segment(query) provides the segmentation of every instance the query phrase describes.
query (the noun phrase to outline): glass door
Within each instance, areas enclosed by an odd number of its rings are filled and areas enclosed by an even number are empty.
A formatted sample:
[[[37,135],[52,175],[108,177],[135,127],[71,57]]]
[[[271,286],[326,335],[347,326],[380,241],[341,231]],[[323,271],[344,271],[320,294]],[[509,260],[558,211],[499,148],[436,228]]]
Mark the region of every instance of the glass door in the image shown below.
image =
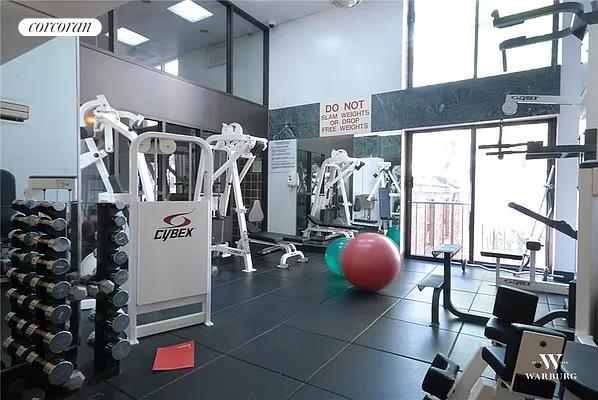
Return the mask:
[[[522,253],[526,250],[526,241],[531,238],[546,244],[546,226],[508,207],[509,202],[514,202],[543,215],[550,213],[551,193],[545,198],[547,192],[546,183],[548,176],[549,160],[526,160],[523,154],[506,155],[501,161],[495,156],[485,155],[489,150],[476,149],[475,193],[474,260],[495,262],[480,256],[480,250],[493,250]],[[549,135],[548,122],[503,127],[503,143],[523,143],[531,141],[539,141],[547,145]],[[477,146],[497,143],[499,132],[498,127],[476,129]],[[546,265],[546,251],[539,251],[537,255],[537,265]]]
[[[469,239],[471,184],[470,168],[471,142],[472,133],[470,129],[430,132],[411,133],[410,196],[410,210],[408,254],[414,256],[431,256],[432,249],[444,243],[458,244],[462,246],[461,255],[467,259],[469,255]]]

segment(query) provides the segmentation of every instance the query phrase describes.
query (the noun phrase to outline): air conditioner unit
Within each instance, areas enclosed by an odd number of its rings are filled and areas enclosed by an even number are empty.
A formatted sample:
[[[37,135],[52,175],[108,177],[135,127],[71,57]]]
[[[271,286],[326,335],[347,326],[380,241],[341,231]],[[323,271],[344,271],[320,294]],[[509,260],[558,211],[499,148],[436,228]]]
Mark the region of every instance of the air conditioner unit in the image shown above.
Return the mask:
[[[12,101],[0,100],[0,119],[10,121],[23,122],[29,119],[29,106],[25,104],[19,103]]]
[[[226,45],[219,45],[213,47],[208,50],[208,60],[207,64],[208,68],[218,67],[226,64],[227,55],[226,52]]]

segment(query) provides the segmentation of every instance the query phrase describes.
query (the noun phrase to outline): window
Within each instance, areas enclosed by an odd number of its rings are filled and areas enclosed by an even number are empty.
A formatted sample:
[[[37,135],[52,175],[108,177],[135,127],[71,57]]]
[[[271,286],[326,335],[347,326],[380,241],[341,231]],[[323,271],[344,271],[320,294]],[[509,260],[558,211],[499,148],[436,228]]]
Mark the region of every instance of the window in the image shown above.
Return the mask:
[[[553,201],[552,192],[546,190],[550,167],[554,163],[546,160],[526,160],[523,154],[506,155],[502,160],[486,154],[492,150],[480,150],[478,146],[498,143],[499,128],[496,124],[466,129],[410,133],[408,153],[410,157],[407,176],[410,177],[407,251],[409,255],[429,257],[433,248],[442,243],[453,243],[462,245],[462,256],[471,261],[495,262],[480,256],[481,250],[492,250],[525,253],[527,239],[537,240],[544,245],[546,250],[537,253],[537,265],[544,265],[549,262],[550,238],[544,225],[510,208],[507,204],[514,202],[543,215],[550,215]],[[550,137],[550,124],[546,122],[508,124],[503,127],[503,143],[524,143],[530,141],[539,141],[547,145]]]
[[[524,1],[516,0],[479,0],[479,38],[477,67],[478,77],[492,76],[504,73],[502,65],[502,54],[499,48],[499,44],[506,39],[522,36],[530,37],[552,32],[552,15],[529,20],[522,24],[507,28],[499,29],[493,26],[491,14],[497,8],[501,16],[503,16],[551,5],[553,0],[528,0]],[[508,73],[550,66],[552,54],[552,42],[544,42],[537,44],[507,50]]]
[[[415,21],[413,35],[413,86],[421,86],[465,79],[473,78],[474,74],[475,9],[477,4],[474,0],[444,1],[415,0],[414,5]]]
[[[186,79],[206,87],[226,91],[226,21],[227,7],[216,1],[185,0],[183,1],[138,1],[128,2],[115,10],[115,26],[117,34],[115,52],[131,58],[140,63]]]
[[[240,16],[235,13],[233,16],[233,94],[251,101],[258,103],[263,103],[263,54],[264,34],[261,28]]]
[[[460,244],[462,248],[460,255],[467,257],[469,253],[469,216],[471,192],[470,164],[471,130],[452,130],[448,131],[415,133],[412,135],[411,150],[411,165],[412,187],[411,192],[410,255],[429,256],[434,248],[443,243]]]
[[[551,32],[554,28],[552,15],[529,20],[522,24],[502,29],[494,28],[491,13],[496,9],[503,16],[551,5],[554,0],[475,0],[441,1],[414,0],[410,5],[413,9],[414,19],[413,25],[409,27],[413,35],[413,40],[410,45],[413,56],[410,68],[413,86],[422,86],[479,77],[484,77],[503,74],[502,57],[498,44],[507,39],[520,36],[535,36]],[[545,42],[538,44],[507,50],[508,73],[550,66],[557,61],[552,57],[553,42]],[[478,10],[476,19],[476,5]]]
[[[550,198],[545,198],[545,185],[547,178],[548,160],[526,160],[523,154],[507,155],[501,161],[495,156],[486,156],[487,150],[476,149],[476,178],[474,258],[494,263],[494,259],[485,259],[479,255],[481,250],[494,250],[521,253],[526,252],[526,241],[530,239],[539,240],[542,244],[546,238],[546,226],[508,207],[509,202],[514,202],[545,216]],[[547,145],[548,135],[548,123],[541,123],[503,127],[503,143],[519,143],[533,141],[539,141]],[[478,129],[476,133],[478,145],[497,144],[499,127]],[[537,265],[546,265],[545,252],[537,252]]]
[[[100,22],[102,26],[102,29],[100,34],[96,36],[81,36],[80,39],[81,41],[92,45],[105,50],[110,51],[110,40],[109,36],[110,26],[110,22],[109,13],[106,13],[98,17],[96,17]]]

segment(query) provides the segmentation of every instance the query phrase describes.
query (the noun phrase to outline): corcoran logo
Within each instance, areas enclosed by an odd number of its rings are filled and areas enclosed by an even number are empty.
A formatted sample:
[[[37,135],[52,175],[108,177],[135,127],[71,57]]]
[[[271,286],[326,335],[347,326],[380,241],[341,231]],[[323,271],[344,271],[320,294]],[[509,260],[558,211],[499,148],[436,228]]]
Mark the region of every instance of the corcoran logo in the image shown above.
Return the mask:
[[[193,227],[186,227],[192,223],[191,219],[190,219],[185,216],[192,214],[195,210],[189,211],[191,212],[180,213],[169,215],[163,218],[163,222],[170,226],[157,229],[154,236],[154,240],[160,240],[165,241],[171,239],[192,237]]]

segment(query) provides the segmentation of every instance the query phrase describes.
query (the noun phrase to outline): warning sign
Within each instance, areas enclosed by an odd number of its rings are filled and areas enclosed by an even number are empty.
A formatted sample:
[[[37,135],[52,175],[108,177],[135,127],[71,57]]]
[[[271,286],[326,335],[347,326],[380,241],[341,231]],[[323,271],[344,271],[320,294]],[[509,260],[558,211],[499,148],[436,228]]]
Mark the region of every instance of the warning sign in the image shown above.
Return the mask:
[[[336,102],[320,103],[320,136],[330,136],[345,135],[361,133],[366,133],[371,131],[371,121],[370,98],[368,97]]]

